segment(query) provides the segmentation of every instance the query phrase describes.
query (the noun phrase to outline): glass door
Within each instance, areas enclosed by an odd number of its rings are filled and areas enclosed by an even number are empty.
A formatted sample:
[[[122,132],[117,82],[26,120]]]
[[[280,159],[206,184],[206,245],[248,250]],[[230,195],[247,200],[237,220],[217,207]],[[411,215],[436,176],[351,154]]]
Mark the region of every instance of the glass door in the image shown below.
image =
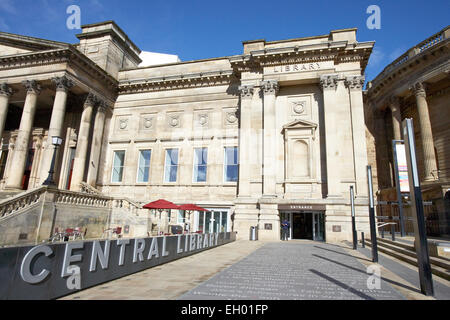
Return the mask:
[[[316,212],[317,213],[313,213],[313,240],[316,241],[324,241],[325,239],[325,225],[324,221],[325,215],[324,213]]]

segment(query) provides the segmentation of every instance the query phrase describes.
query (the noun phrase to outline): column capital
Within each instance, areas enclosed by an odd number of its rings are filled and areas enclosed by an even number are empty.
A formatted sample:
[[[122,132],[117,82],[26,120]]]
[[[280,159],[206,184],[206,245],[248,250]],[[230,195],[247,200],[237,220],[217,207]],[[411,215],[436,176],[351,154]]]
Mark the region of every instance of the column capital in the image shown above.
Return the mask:
[[[90,107],[94,107],[99,101],[98,97],[94,94],[92,93],[88,93],[90,94],[87,94],[83,107],[84,108]]]
[[[105,113],[107,108],[108,108],[108,106],[106,102],[104,100],[98,99],[97,112]]]
[[[67,92],[70,88],[74,86],[74,85],[73,81],[65,76],[61,76],[63,77],[58,77],[52,78],[52,82],[56,84],[56,91],[62,91]]]
[[[400,97],[396,96],[397,95],[393,95],[389,97],[387,101],[390,109],[393,111],[399,110],[400,108]]]
[[[279,90],[279,86],[278,81],[274,80],[266,80],[261,82],[261,86],[263,90],[264,94],[272,94],[276,95]]]
[[[337,85],[338,77],[338,75],[322,75],[320,78],[320,86],[323,91],[326,90],[331,90],[336,89]]]
[[[238,87],[239,93],[240,91],[241,98],[251,98],[253,97],[254,87],[253,85],[243,85]]]
[[[9,87],[7,83],[0,83],[0,95],[6,96],[9,97],[11,96],[13,92],[12,88]]]
[[[426,95],[425,87],[424,83],[420,82],[418,82],[416,83],[410,87],[410,90],[414,93],[416,97],[424,97],[425,99]]]
[[[345,85],[351,90],[362,90],[364,85],[365,77],[363,76],[349,76],[345,78]]]
[[[35,93],[33,94],[39,95],[42,89],[41,85],[36,81],[34,80],[27,80],[22,82],[23,85],[26,89],[28,94],[29,93]]]

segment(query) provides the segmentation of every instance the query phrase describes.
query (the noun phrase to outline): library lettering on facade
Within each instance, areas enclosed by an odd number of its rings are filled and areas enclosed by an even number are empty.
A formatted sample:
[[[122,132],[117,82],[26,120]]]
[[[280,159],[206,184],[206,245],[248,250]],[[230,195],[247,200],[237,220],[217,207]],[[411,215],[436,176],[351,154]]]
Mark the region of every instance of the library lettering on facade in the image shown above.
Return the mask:
[[[350,186],[354,187],[358,230],[368,230],[368,192],[366,167],[369,163],[363,97],[364,71],[375,42],[356,40],[357,29],[335,30],[326,35],[277,41],[254,40],[243,41],[243,54],[208,59],[182,62],[176,56],[152,54],[140,50],[113,21],[83,26],[76,45],[0,32],[0,134],[2,138],[0,163],[1,193],[5,199],[0,202],[0,227],[10,239],[29,233],[21,239],[42,239],[56,227],[74,226],[76,216],[80,227],[86,227],[88,237],[97,237],[102,229],[115,225],[125,227],[127,237],[149,235],[161,230],[169,231],[171,225],[188,225],[192,232],[238,231],[237,238],[248,239],[250,226],[259,226],[259,239],[280,240],[280,221],[287,218],[291,223],[290,238],[334,241],[351,240]],[[165,199],[178,204],[193,203],[210,210],[206,212],[154,212],[142,209],[142,205],[158,199]],[[23,216],[24,208],[42,200],[54,203],[58,212],[51,225],[43,213]],[[57,191],[41,187],[53,166]],[[62,137],[62,145],[56,148],[52,143],[52,136]],[[15,199],[22,199],[22,205],[15,206]]]

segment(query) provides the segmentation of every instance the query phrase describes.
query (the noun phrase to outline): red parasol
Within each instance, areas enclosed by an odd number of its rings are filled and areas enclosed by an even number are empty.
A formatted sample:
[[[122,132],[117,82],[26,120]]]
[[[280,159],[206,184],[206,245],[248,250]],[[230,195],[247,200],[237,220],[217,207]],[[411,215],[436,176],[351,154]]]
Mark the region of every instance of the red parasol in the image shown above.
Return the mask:
[[[148,209],[181,209],[180,206],[177,205],[169,201],[163,199],[159,199],[159,200],[152,202],[149,203],[143,206],[143,208]]]
[[[181,210],[192,211],[210,211],[208,210],[203,208],[195,205],[196,204],[186,204],[179,206],[180,211]]]

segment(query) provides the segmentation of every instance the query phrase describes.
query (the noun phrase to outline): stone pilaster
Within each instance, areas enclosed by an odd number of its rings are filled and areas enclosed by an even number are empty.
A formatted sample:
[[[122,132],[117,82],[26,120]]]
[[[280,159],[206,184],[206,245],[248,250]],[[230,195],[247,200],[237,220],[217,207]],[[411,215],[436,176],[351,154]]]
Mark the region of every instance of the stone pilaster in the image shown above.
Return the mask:
[[[352,131],[353,143],[355,179],[355,193],[356,197],[367,197],[367,180],[366,167],[368,163],[367,154],[367,149],[364,114],[364,105],[363,101],[362,90],[364,83],[364,76],[350,76],[352,77],[347,77],[345,82],[349,90],[350,98]]]
[[[249,197],[251,193],[250,186],[250,177],[251,169],[250,164],[251,142],[250,143],[251,135],[251,109],[254,87],[252,86],[240,86],[239,88],[241,96],[240,106],[240,110],[239,147],[239,197]]]
[[[326,149],[327,185],[328,193],[327,198],[337,198],[342,197],[340,190],[340,171],[336,169],[336,164],[340,163],[339,154],[339,139],[337,133],[338,129],[336,125],[337,111],[335,105],[335,92],[337,88],[338,75],[333,74],[331,75],[322,75],[320,79],[320,85],[323,92],[324,113],[325,123],[325,135],[326,139],[325,143]]]
[[[97,102],[97,97],[91,93],[89,93],[84,104],[83,109],[78,136],[77,145],[75,153],[74,163],[72,177],[71,181],[70,190],[75,191],[80,191],[80,183],[84,180],[85,169],[88,147],[88,143],[92,113],[94,107]]]
[[[49,128],[47,142],[44,151],[41,165],[40,174],[40,183],[43,183],[46,179],[49,172],[54,151],[54,147],[52,143],[52,137],[57,136],[62,138],[62,132],[64,120],[66,109],[67,97],[69,89],[73,86],[73,82],[69,79],[64,76],[63,77],[53,78],[52,80],[56,85],[56,93],[54,101],[50,123]],[[57,154],[55,159],[59,158]],[[58,148],[58,151],[62,148]]]
[[[37,98],[41,91],[40,85],[34,80],[22,82],[26,89],[27,93],[20,123],[18,135],[16,139],[10,171],[7,182],[6,189],[21,189],[21,185],[27,159],[30,136],[37,104]]]
[[[264,125],[263,148],[264,151],[263,156],[263,196],[276,197],[276,141],[277,143],[276,134],[276,119],[275,115],[276,99],[276,95],[279,89],[278,81],[273,80],[269,80],[267,81],[262,81],[261,85],[264,95],[264,117],[263,121]]]
[[[396,96],[391,96],[388,102],[389,106],[391,110],[392,115],[393,133],[393,138],[396,140],[400,140],[402,139],[401,130],[401,122],[402,120],[401,115],[400,98]]]
[[[0,145],[4,129],[8,111],[9,99],[12,94],[12,89],[5,83],[0,83]]]
[[[424,181],[432,181],[437,180],[437,170],[436,159],[434,149],[434,144],[429,114],[428,105],[426,99],[426,92],[423,84],[419,82],[410,87],[414,93],[416,100],[420,126],[420,131],[422,143],[424,160],[424,168],[425,174]]]
[[[102,100],[97,108],[94,125],[92,142],[91,146],[90,159],[88,169],[87,183],[96,188],[96,183],[98,174],[98,170],[100,155],[102,144],[103,133],[105,120],[105,114],[107,106]]]

